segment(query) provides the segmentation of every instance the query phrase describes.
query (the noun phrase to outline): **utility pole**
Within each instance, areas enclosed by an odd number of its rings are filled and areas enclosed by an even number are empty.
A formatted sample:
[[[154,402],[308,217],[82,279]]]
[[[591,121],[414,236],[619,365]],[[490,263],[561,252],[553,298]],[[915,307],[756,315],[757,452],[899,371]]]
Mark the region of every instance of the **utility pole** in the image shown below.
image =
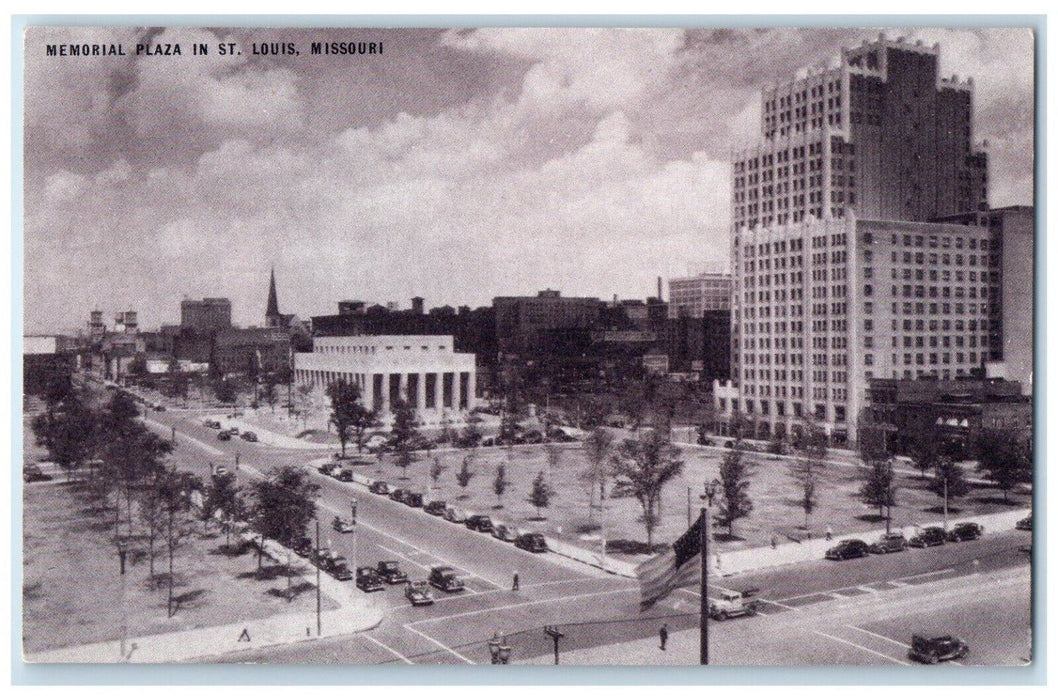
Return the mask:
[[[689,485],[687,488],[687,526],[689,530],[692,523],[692,489]]]
[[[700,604],[700,665],[709,665],[708,640],[708,626],[709,614],[708,591],[708,550],[709,524],[708,507],[702,507],[700,511],[700,555],[701,577]]]
[[[357,562],[357,541],[358,537],[357,516],[357,512],[358,500],[354,497],[351,501],[351,524],[353,529],[352,533],[353,537],[352,562],[352,570],[355,575]]]
[[[321,611],[321,571],[319,566],[316,566],[316,610],[317,632],[317,636],[322,636]],[[316,534],[316,551],[319,552],[320,534],[320,529],[318,517],[315,524]]]
[[[548,636],[552,638],[554,646],[554,665],[560,665],[559,648],[559,640],[566,636],[558,630],[556,626],[545,626],[544,633]]]
[[[943,497],[944,501],[943,506],[943,527],[945,531],[947,531],[948,525],[948,479],[946,474],[943,480]]]

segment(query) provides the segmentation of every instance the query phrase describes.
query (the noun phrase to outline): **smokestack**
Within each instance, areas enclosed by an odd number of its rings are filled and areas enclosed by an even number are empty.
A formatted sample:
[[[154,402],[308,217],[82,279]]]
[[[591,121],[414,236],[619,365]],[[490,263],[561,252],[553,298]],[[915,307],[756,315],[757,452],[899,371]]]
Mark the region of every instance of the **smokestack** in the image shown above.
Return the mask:
[[[663,301],[662,288],[662,277],[658,275],[657,280],[657,297],[659,301]]]

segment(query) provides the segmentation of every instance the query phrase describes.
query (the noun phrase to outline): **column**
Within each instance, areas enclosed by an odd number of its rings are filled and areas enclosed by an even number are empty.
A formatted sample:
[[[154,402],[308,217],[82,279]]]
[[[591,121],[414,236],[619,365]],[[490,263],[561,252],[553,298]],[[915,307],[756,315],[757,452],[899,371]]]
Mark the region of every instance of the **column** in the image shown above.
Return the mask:
[[[408,394],[408,381],[409,377],[407,372],[399,372],[398,387],[398,394],[402,400],[407,401],[409,397]]]
[[[426,408],[426,387],[425,374],[421,372],[416,374],[416,397],[417,409],[421,418]]]
[[[391,388],[390,373],[381,373],[382,381],[382,408],[381,412],[383,416],[389,414],[391,410],[390,400]]]

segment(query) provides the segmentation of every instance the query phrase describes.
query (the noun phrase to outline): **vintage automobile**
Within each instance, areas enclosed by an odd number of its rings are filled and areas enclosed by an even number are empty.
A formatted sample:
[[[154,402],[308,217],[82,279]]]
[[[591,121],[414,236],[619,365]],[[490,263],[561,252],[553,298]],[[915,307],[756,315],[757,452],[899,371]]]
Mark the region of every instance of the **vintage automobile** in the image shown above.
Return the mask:
[[[543,553],[548,551],[548,547],[545,539],[542,534],[530,532],[531,533],[523,533],[517,536],[515,543],[516,547],[532,553]]]
[[[390,492],[390,488],[387,482],[379,480],[375,480],[369,487],[369,492],[381,495],[388,495]]]
[[[408,581],[405,585],[405,596],[410,602],[414,606],[432,605],[434,601],[428,582],[419,580],[421,581]]]
[[[217,433],[217,439],[221,441],[229,441],[232,439],[232,435],[227,430],[223,430]]]
[[[23,477],[25,482],[28,483],[40,482],[53,480],[53,476],[46,474],[37,464],[32,464],[30,465],[26,465],[23,470]]]
[[[389,499],[393,501],[399,502],[403,502],[406,494],[407,490],[402,488],[398,488],[392,490],[389,494]]]
[[[336,463],[325,463],[318,468],[319,473],[328,476],[334,476],[340,468],[340,465]]]
[[[355,583],[358,588],[366,592],[372,592],[384,590],[383,580],[378,574],[375,569],[369,566],[363,566],[356,569]]]
[[[428,580],[431,585],[447,593],[462,591],[465,587],[463,580],[457,575],[452,567],[448,566],[436,566],[431,569]]]
[[[450,522],[457,523],[464,523],[467,517],[464,511],[454,506],[448,506],[445,511],[444,519]]]
[[[1030,531],[1033,529],[1033,517],[1031,513],[1028,516],[1018,521],[1015,526],[1017,530],[1021,530]]]
[[[325,560],[323,570],[339,581],[346,581],[353,578],[353,573],[350,571],[347,559],[343,556],[333,553]]]
[[[313,550],[313,543],[310,537],[302,536],[295,539],[291,547],[296,554],[303,557],[311,557]]]
[[[408,581],[408,575],[399,566],[398,562],[394,561],[379,561],[375,571],[386,583],[391,584],[403,583]]]
[[[345,468],[347,469],[341,469],[337,476],[338,480],[345,482],[352,482],[353,480],[354,473],[351,469]]]
[[[332,522],[333,529],[342,533],[352,533],[355,529],[351,521],[351,520],[338,516],[336,516]]]
[[[876,554],[883,554],[903,551],[907,549],[907,541],[903,534],[894,532],[881,535],[878,541],[870,545],[869,552]]]
[[[406,505],[412,507],[417,507],[421,508],[423,505],[423,493],[409,491],[406,492],[402,501]]]
[[[722,621],[731,617],[752,616],[757,614],[758,601],[754,597],[760,589],[748,589],[743,591],[726,591],[709,598],[709,616],[715,620]]]
[[[947,541],[947,534],[943,528],[932,526],[924,528],[917,534],[912,537],[908,540],[908,545],[912,547],[923,548],[942,545]]]
[[[492,526],[492,522],[490,517],[482,514],[468,516],[463,524],[469,529],[481,532],[491,532]]]
[[[250,431],[246,431],[241,434],[241,439],[248,442],[258,442],[258,437],[254,432]]]
[[[492,535],[497,539],[504,541],[513,542],[517,540],[518,532],[515,527],[502,523],[497,522],[493,524]]]
[[[910,659],[928,664],[935,664],[943,660],[964,658],[969,652],[969,646],[961,639],[952,635],[930,636],[913,635],[911,646],[908,653]]]
[[[854,558],[864,557],[868,555],[869,549],[868,545],[861,540],[855,539],[840,540],[834,547],[832,547],[825,552],[825,559],[840,560],[844,560]]]
[[[445,501],[433,500],[424,506],[424,511],[429,514],[436,516],[443,517],[447,508],[447,504]]]
[[[947,535],[948,540],[952,542],[958,542],[968,540],[974,540],[980,538],[984,533],[984,529],[981,525],[971,522],[962,522],[954,525]]]
[[[221,429],[221,424],[218,420],[208,419],[203,422],[204,427],[215,429]]]
[[[347,458],[350,463],[354,465],[371,465],[376,464],[378,460],[375,456],[368,454],[355,454],[357,455],[352,455]]]

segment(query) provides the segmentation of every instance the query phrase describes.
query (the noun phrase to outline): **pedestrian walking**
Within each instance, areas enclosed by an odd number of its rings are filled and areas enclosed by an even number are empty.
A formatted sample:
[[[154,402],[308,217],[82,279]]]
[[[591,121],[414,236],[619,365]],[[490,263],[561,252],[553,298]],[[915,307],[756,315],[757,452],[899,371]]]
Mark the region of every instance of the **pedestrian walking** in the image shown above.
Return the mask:
[[[832,538],[832,530],[829,524],[826,528],[825,533],[825,539],[829,542]]]
[[[668,631],[667,623],[663,623],[659,631],[660,649],[664,651],[665,650],[669,634]]]
[[[520,587],[519,575],[517,571],[514,571],[512,581],[512,591],[518,591]]]

